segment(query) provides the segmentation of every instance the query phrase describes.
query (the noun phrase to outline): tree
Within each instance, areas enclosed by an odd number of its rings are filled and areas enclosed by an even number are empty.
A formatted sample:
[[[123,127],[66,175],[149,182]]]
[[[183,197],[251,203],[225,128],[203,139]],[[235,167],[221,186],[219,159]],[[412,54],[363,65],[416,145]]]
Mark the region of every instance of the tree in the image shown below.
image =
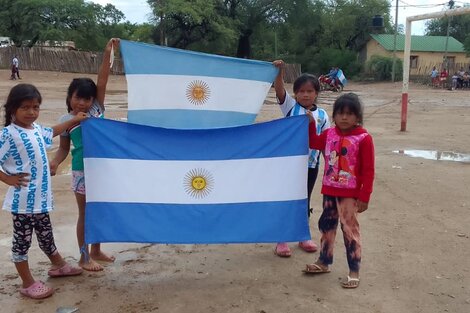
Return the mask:
[[[467,14],[465,15],[452,16],[450,22],[448,17],[437,19],[432,19],[426,22],[426,29],[425,33],[429,36],[447,36],[447,29],[448,25],[450,26],[449,31],[449,36],[453,37],[464,44],[465,51],[470,55],[470,46],[468,43],[470,40],[470,15]]]
[[[149,0],[148,3],[152,8],[155,15],[154,19],[158,24],[154,37],[159,44],[167,44],[172,47],[183,48],[196,47],[201,50],[206,50],[212,41],[217,41],[224,37],[228,43],[235,38],[235,34],[233,30],[231,21],[224,16],[219,14],[219,0],[193,0],[189,1],[181,0],[169,0],[161,1]]]
[[[24,45],[32,46],[38,41],[45,41],[52,40],[56,41],[67,40],[75,41],[77,48],[100,51],[110,37],[121,37],[126,34],[126,24],[119,23],[124,19],[124,14],[113,6],[109,4],[105,6],[82,0],[0,0],[1,9],[0,16],[0,29],[14,41],[15,45],[20,46]]]
[[[3,9],[0,13],[0,22],[3,26],[1,28],[5,30],[16,46],[21,47],[26,40],[31,47],[39,38],[42,26],[41,21],[41,9],[43,8],[46,1],[22,0],[0,0],[0,5]]]

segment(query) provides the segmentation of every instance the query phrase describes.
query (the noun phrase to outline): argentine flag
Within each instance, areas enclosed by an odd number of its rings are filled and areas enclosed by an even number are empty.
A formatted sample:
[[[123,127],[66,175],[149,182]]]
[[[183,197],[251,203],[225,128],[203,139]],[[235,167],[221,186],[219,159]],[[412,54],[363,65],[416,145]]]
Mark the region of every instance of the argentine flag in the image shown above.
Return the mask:
[[[252,124],[256,117],[264,101],[274,79],[278,71],[271,63],[259,61],[227,57],[134,42],[121,40],[120,45],[128,87],[128,122],[168,128],[189,129],[201,129],[227,127]]]
[[[302,241],[310,238],[306,209],[307,199],[308,117],[304,115],[259,124],[230,128],[202,130],[181,130],[152,127],[103,119],[88,119],[82,123],[85,172],[87,182],[86,199],[85,239],[87,243],[115,242],[164,243],[245,243]]]
[[[337,78],[341,83],[344,87],[347,83],[347,80],[342,70],[340,69],[338,69]]]

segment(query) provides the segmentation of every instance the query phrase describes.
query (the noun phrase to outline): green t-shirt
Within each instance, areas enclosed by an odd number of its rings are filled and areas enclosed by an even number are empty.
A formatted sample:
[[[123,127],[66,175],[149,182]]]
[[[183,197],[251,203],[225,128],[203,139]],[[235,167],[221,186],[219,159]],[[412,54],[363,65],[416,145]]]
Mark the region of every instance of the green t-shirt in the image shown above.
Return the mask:
[[[81,125],[79,124],[67,130],[60,136],[69,137],[72,143],[73,147],[71,151],[72,159],[72,170],[77,171],[84,171],[83,152],[83,145],[82,140]],[[95,100],[87,113],[91,117],[95,117],[104,118],[104,110],[100,106],[96,100]],[[69,113],[60,117],[60,123],[66,122],[74,117],[74,115]]]

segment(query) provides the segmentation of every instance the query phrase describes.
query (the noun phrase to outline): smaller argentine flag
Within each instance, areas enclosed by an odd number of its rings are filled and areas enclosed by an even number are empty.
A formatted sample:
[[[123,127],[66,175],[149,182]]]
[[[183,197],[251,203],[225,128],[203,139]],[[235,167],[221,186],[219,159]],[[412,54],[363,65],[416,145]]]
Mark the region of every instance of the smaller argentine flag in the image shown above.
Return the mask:
[[[340,69],[338,69],[337,77],[339,81],[340,81],[343,86],[345,86],[347,84],[347,80],[342,70]]]
[[[129,41],[121,40],[120,45],[128,87],[128,121],[132,123],[168,128],[187,129],[203,129],[238,126],[252,124],[259,112],[278,70],[271,63],[267,62],[227,57]]]
[[[151,127],[102,119],[90,119],[82,123],[85,172],[87,178],[85,236],[86,243],[113,242],[171,243],[243,243],[300,241],[310,238],[306,209],[307,199],[308,118],[304,115],[260,124],[230,128],[202,130],[180,130]]]

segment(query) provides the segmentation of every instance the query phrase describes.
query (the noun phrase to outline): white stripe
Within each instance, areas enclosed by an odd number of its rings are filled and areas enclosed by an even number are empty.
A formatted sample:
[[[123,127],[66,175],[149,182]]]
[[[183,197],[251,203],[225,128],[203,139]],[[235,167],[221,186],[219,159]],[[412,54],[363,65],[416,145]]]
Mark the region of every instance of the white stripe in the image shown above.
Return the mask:
[[[126,76],[128,87],[128,94],[129,110],[162,109],[180,109],[199,110],[232,111],[257,114],[271,86],[270,83],[257,81],[215,77],[172,75],[131,74]],[[206,102],[194,104],[188,98],[187,91],[191,83],[197,81],[201,81],[208,85],[209,93]]]
[[[167,161],[85,158],[86,194],[87,202],[119,202],[142,203],[195,204],[235,203],[294,200],[306,198],[307,188],[307,155],[287,157],[234,160],[210,161]],[[196,198],[185,191],[185,185],[191,182],[187,177],[188,172],[195,169],[203,169],[203,176],[212,176],[211,191],[205,196]]]

